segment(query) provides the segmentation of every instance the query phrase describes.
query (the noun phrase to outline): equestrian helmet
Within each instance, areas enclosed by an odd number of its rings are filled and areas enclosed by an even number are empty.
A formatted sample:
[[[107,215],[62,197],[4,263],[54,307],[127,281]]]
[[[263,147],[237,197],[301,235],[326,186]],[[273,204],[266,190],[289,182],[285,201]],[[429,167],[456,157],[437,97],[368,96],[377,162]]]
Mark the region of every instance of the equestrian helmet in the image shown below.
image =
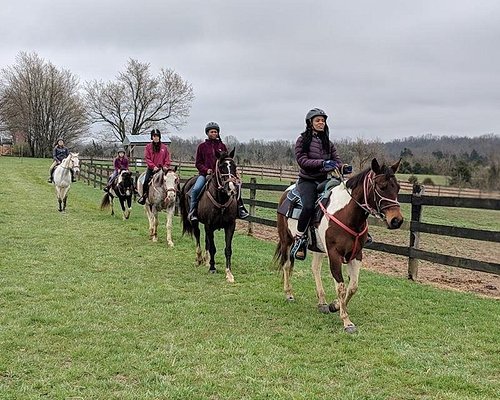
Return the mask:
[[[152,140],[154,136],[158,136],[161,140],[161,134],[159,130],[160,129],[153,129],[151,132],[151,140]]]
[[[210,130],[214,129],[219,133],[220,133],[220,129],[219,125],[215,122],[210,122],[206,124],[205,131],[206,135]]]
[[[305,117],[306,124],[309,120],[309,122],[312,122],[312,119],[317,116],[322,116],[323,118],[324,116],[325,122],[328,117],[326,113],[321,109],[317,108],[312,108],[306,115],[306,119]]]
[[[123,153],[126,154],[126,153],[125,149],[121,148],[117,150],[117,154]]]

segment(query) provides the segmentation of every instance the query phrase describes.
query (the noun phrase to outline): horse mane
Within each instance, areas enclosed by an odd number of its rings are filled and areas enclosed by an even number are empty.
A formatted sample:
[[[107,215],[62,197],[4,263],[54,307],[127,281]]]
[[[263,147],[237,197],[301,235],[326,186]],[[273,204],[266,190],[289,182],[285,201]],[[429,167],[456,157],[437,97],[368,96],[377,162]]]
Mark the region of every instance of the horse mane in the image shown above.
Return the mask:
[[[351,178],[346,182],[346,187],[350,189],[354,189],[356,187],[363,184],[366,175],[372,171],[371,167],[369,167],[359,173]],[[373,171],[378,175],[385,175],[387,179],[389,179],[395,176],[392,168],[384,164],[380,167],[380,171],[377,172]]]
[[[353,189],[363,184],[365,178],[368,173],[371,172],[371,168],[366,168],[366,169],[360,172],[354,176],[348,179],[346,183],[346,187],[350,189]]]

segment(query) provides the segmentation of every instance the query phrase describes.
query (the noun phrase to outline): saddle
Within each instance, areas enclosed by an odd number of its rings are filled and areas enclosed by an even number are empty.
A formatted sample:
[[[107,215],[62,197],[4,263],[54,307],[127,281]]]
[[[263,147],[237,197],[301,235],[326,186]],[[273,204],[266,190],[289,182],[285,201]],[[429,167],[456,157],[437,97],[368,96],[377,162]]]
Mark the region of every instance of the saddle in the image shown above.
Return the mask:
[[[278,208],[277,212],[291,219],[298,219],[300,215],[303,205],[297,186],[294,184],[287,194],[287,196],[283,202]],[[318,204],[322,203],[324,207],[327,207],[332,189],[340,184],[340,180],[335,178],[331,178],[320,183],[317,187],[317,197],[315,203],[315,211],[312,222],[314,224],[319,222],[323,214]]]
[[[323,252],[325,250],[318,247],[318,241],[315,234],[316,228],[323,216],[323,212],[320,207],[320,202],[325,208],[329,205],[331,190],[342,182],[338,179],[333,177],[318,184],[317,189],[317,197],[315,203],[315,211],[309,225],[308,230],[305,234],[305,240],[308,240],[308,236],[312,239],[308,242],[308,247],[310,250]],[[289,191],[284,201],[279,206],[277,210],[278,213],[283,215],[290,219],[298,219],[302,210],[303,204],[296,184],[294,184]]]

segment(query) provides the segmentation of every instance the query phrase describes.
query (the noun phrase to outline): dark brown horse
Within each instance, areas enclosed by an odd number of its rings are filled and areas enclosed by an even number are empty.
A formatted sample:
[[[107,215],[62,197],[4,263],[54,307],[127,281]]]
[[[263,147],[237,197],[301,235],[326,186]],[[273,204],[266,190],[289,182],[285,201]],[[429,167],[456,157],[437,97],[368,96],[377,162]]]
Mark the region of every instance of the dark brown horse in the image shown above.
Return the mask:
[[[210,272],[216,273],[215,260],[216,248],[213,234],[217,230],[224,229],[225,237],[226,280],[231,283],[235,282],[231,269],[232,243],[238,213],[237,208],[238,188],[239,180],[237,176],[237,167],[233,159],[234,153],[234,148],[230,154],[225,153],[217,154],[217,162],[213,174],[207,178],[205,189],[200,196],[198,204],[198,221],[191,222],[188,218],[190,190],[196,181],[196,176],[189,179],[181,189],[180,200],[180,208],[183,226],[183,234],[195,235],[196,245],[196,260],[198,265],[207,264]],[[205,230],[205,254],[202,253],[200,242],[200,234],[199,223],[203,223]],[[208,260],[207,253],[210,255]]]
[[[403,219],[397,197],[400,187],[395,176],[400,161],[389,167],[384,165],[380,166],[376,159],[373,159],[370,167],[332,189],[326,207],[321,206],[323,214],[320,220],[312,225],[309,235],[310,239],[309,247],[313,255],[312,269],[316,285],[319,311],[324,313],[339,311],[345,332],[352,333],[356,331],[355,325],[351,322],[347,310],[347,304],[358,288],[359,271],[362,265],[362,250],[367,238],[368,229],[367,218],[372,215],[383,220],[389,229],[396,229],[401,226]],[[283,273],[284,289],[287,300],[294,301],[290,278],[295,261],[289,254],[297,226],[297,221],[278,213],[277,222],[279,241],[275,254],[276,259]],[[329,305],[326,300],[321,278],[322,259],[328,255],[330,270],[335,282],[337,299]],[[343,263],[347,263],[349,282],[346,287],[341,268]],[[280,199],[280,204],[286,200],[288,190]]]

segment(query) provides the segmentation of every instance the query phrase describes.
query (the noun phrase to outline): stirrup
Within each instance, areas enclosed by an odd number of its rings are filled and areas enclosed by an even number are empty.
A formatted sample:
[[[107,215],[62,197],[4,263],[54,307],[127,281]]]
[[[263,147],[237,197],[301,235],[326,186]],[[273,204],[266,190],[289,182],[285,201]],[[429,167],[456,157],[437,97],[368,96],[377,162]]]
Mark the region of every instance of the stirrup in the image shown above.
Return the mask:
[[[306,258],[307,248],[307,239],[304,235],[300,237],[296,237],[294,243],[291,248],[290,252],[290,256],[292,259],[303,260]]]
[[[139,204],[144,205],[146,201],[146,200],[145,196],[141,196],[137,201]]]
[[[193,222],[198,220],[197,212],[196,208],[194,209],[188,213],[188,216],[187,216],[190,221]]]
[[[238,209],[238,216],[240,219],[244,219],[248,218],[250,214],[248,212],[244,207],[245,206],[239,206]]]

